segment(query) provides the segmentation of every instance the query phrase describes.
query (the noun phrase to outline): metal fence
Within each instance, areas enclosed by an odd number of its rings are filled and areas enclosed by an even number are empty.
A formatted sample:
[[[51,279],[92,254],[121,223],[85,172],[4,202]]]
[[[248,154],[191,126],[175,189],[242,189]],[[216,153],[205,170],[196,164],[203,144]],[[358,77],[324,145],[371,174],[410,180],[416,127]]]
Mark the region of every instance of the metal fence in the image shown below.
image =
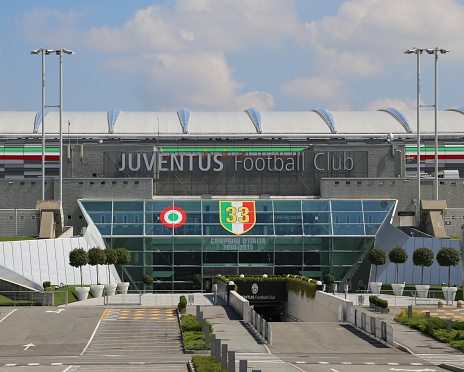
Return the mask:
[[[267,342],[271,345],[272,345],[272,328],[270,323],[269,323],[262,317],[253,309],[251,309],[251,319],[250,323]]]
[[[0,306],[53,306],[54,294],[55,293],[48,291],[41,292],[37,291],[0,291],[0,296],[2,296],[0,302]]]
[[[393,326],[383,321],[365,313],[362,311],[353,307],[351,307],[350,311],[349,322],[358,327],[368,333],[383,340],[392,346],[394,343]]]

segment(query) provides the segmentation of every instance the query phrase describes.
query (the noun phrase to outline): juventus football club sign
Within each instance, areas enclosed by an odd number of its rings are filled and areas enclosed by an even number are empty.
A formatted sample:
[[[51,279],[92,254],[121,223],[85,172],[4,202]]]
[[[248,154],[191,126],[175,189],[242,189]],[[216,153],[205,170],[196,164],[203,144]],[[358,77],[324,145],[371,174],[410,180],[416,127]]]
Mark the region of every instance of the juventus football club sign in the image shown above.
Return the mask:
[[[256,220],[255,201],[219,201],[220,219],[221,225],[228,231],[234,234],[240,235],[252,229],[255,224]]]

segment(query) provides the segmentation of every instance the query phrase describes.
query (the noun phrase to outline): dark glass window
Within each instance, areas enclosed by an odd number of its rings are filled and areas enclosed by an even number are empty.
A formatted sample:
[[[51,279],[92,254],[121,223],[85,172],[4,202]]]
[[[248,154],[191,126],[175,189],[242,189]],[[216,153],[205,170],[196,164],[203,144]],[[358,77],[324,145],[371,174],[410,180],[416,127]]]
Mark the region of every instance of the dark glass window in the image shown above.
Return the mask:
[[[274,261],[273,258],[273,252],[239,252],[239,263],[242,264],[253,264],[272,265]]]
[[[275,252],[275,260],[276,264],[281,265],[301,265],[302,263],[302,253],[300,252]]]
[[[161,251],[159,252],[154,252],[153,255],[153,265],[172,265],[172,261],[173,253],[171,252],[165,251]]]
[[[237,254],[236,250],[231,252],[203,252],[203,263],[206,264],[227,264],[236,265],[237,263]]]
[[[201,252],[197,252],[191,251],[189,252],[175,252],[174,255],[174,265],[201,265]]]
[[[276,223],[275,228],[275,234],[278,235],[302,235],[302,226],[300,225],[289,225],[291,224],[286,225],[282,224],[278,225]]]
[[[307,251],[305,252],[304,253],[304,264],[307,265],[319,265],[321,264],[320,253],[318,252],[313,252]]]

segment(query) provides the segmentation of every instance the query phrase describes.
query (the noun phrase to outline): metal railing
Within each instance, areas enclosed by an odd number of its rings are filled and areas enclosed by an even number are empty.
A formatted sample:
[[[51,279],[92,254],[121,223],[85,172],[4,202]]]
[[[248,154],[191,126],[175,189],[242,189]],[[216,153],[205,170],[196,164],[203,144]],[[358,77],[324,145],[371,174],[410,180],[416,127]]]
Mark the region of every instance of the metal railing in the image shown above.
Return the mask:
[[[374,295],[381,297],[386,296],[384,299],[388,300],[389,305],[396,306],[405,306],[409,305],[420,306],[428,306],[437,305],[439,300],[445,300],[442,290],[430,289],[425,296],[421,293],[414,289],[405,289],[402,296],[398,296],[394,295],[393,290],[381,290],[379,294],[374,294],[369,290],[360,290],[356,291],[356,301],[353,302],[360,306],[370,303],[369,302],[369,296]],[[348,297],[355,294],[353,293],[349,293]],[[450,305],[449,300],[446,305]]]
[[[0,291],[0,306],[53,306],[54,293],[49,291],[40,292],[38,291]]]

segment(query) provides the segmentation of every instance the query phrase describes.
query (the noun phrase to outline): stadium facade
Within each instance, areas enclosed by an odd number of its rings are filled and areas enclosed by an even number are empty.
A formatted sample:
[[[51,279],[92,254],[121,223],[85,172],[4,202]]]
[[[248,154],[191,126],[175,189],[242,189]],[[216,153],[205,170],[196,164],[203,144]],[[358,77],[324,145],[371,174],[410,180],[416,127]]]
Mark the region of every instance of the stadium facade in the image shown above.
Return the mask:
[[[132,261],[125,269],[136,287],[141,287],[144,274],[153,274],[159,289],[191,289],[193,274],[202,274],[204,289],[215,274],[302,274],[316,279],[332,272],[338,282],[368,283],[369,271],[364,259],[368,250],[375,245],[388,249],[404,243],[411,234],[444,238],[459,235],[464,213],[463,182],[460,178],[464,173],[464,108],[455,108],[439,112],[439,199],[445,202],[432,202],[434,186],[434,112],[421,112],[421,201],[417,200],[416,112],[400,112],[392,108],[367,112],[333,112],[321,108],[302,112],[260,112],[252,108],[241,112],[194,112],[184,109],[174,112],[128,112],[118,109],[102,112],[63,112],[63,150],[59,149],[59,113],[49,109],[45,116],[45,200],[59,200],[59,162],[63,163],[62,211],[54,223],[73,227],[74,235],[90,227],[99,233],[109,247],[127,247],[132,253]],[[33,212],[42,192],[41,112],[0,112],[0,190],[4,196],[0,202],[2,235],[38,235],[44,220],[42,211]]]

